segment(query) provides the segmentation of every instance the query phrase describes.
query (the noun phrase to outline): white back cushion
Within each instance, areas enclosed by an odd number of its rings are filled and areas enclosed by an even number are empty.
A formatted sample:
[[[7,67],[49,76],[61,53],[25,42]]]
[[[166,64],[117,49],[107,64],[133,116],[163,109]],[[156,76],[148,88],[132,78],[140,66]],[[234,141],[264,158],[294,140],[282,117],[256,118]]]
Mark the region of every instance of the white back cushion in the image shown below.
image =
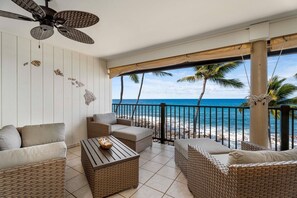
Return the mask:
[[[63,123],[57,123],[53,124],[48,124],[36,125],[26,126],[22,128],[22,146],[25,147],[50,143],[56,142],[65,141],[65,124]]]
[[[291,149],[293,150],[281,151],[271,151],[267,150],[263,151],[251,151],[237,150],[230,153],[229,154],[229,160],[228,164],[230,165],[235,164],[240,164],[259,163],[271,162],[284,161],[296,161],[297,159],[297,149]]]
[[[110,125],[115,124],[117,123],[116,116],[116,114],[114,113],[108,113],[104,114],[95,114],[94,117],[94,121],[99,123],[110,124]]]

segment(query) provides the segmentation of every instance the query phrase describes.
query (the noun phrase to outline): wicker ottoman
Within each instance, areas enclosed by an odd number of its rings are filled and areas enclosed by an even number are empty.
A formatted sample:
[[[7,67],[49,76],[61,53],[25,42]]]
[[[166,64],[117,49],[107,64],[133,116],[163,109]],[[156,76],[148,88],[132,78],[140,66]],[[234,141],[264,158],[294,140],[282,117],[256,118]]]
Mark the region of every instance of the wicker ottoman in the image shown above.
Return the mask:
[[[153,130],[147,128],[135,127],[131,126],[133,127],[127,127],[118,129],[114,131],[113,131],[112,135],[114,136],[132,149],[138,153],[146,149],[147,147],[152,146],[152,138]]]
[[[174,144],[175,146],[175,162],[179,167],[186,177],[187,177],[188,161],[188,145],[196,146],[197,145],[202,148],[206,151],[211,154],[222,154],[231,152],[231,149],[215,141],[208,138],[199,138],[197,139],[183,139],[175,140]]]
[[[105,197],[119,192],[123,190],[128,189],[132,187],[137,188],[139,180],[139,154],[132,150],[124,144],[112,136],[108,136],[109,140],[113,143],[113,147],[108,150],[104,150],[100,148],[98,141],[96,138],[81,141],[82,149],[81,158],[83,167],[92,192],[94,198]]]

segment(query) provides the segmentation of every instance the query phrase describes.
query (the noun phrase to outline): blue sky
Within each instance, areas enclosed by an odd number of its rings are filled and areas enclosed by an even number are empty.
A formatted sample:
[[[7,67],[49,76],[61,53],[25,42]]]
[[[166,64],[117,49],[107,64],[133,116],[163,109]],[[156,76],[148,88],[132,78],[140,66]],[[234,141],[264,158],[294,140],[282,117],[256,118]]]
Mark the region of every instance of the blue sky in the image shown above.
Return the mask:
[[[197,99],[200,93],[202,86],[202,82],[190,83],[185,82],[181,83],[177,83],[177,80],[185,76],[192,75],[194,74],[193,68],[184,68],[167,71],[174,75],[171,77],[157,77],[148,72],[145,76],[141,99]],[[234,70],[227,75],[227,78],[236,78],[245,84],[245,87],[241,89],[228,88],[224,88],[211,82],[208,82],[204,98],[245,98],[249,93],[249,89],[245,73],[243,64]],[[274,74],[287,79],[287,83],[297,84],[297,80],[291,77],[297,72],[297,54],[291,55],[282,55],[275,73]],[[136,99],[139,91],[139,85],[132,82],[128,77],[124,77],[124,99]],[[120,96],[120,77],[112,78],[112,95],[113,99],[118,99]],[[277,60],[277,57],[269,57],[268,62],[268,78],[270,78]],[[250,62],[248,59],[245,63],[247,68],[248,75],[250,78]],[[297,95],[296,91],[294,95]]]

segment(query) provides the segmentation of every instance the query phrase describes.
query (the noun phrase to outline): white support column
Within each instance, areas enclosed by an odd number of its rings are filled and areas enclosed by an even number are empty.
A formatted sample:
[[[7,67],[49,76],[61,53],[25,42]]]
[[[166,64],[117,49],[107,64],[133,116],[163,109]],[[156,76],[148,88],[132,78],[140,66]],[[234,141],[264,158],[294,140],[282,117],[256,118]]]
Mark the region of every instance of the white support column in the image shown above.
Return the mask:
[[[260,41],[256,41],[252,43],[251,62],[251,95],[256,95],[258,96],[262,94],[266,94],[267,84],[267,44],[265,39]],[[252,106],[250,110],[250,142],[263,146],[268,147],[268,105],[266,101],[265,104],[261,103],[257,103],[257,105]]]

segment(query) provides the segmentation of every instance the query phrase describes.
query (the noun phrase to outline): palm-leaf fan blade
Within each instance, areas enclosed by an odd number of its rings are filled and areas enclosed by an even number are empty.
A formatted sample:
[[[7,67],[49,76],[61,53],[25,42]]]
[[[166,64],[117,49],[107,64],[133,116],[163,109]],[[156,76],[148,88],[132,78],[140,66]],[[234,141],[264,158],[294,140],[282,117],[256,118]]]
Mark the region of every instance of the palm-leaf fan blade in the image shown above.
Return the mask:
[[[13,2],[27,11],[33,14],[34,16],[38,16],[40,18],[44,18],[46,15],[45,11],[37,4],[32,0],[12,0],[12,2]]]
[[[94,25],[99,22],[99,18],[95,15],[87,12],[78,11],[74,11],[68,10],[70,11],[63,11],[59,12],[54,15],[54,20],[55,20],[60,24],[67,27],[74,28],[81,28],[88,27]]]
[[[87,44],[94,44],[94,40],[91,37],[84,33],[80,31],[75,29],[62,26],[60,27],[58,27],[58,31],[64,36],[70,39]]]
[[[21,20],[30,21],[34,21],[34,19],[21,15],[14,13],[9,12],[0,10],[0,16],[13,19]]]

